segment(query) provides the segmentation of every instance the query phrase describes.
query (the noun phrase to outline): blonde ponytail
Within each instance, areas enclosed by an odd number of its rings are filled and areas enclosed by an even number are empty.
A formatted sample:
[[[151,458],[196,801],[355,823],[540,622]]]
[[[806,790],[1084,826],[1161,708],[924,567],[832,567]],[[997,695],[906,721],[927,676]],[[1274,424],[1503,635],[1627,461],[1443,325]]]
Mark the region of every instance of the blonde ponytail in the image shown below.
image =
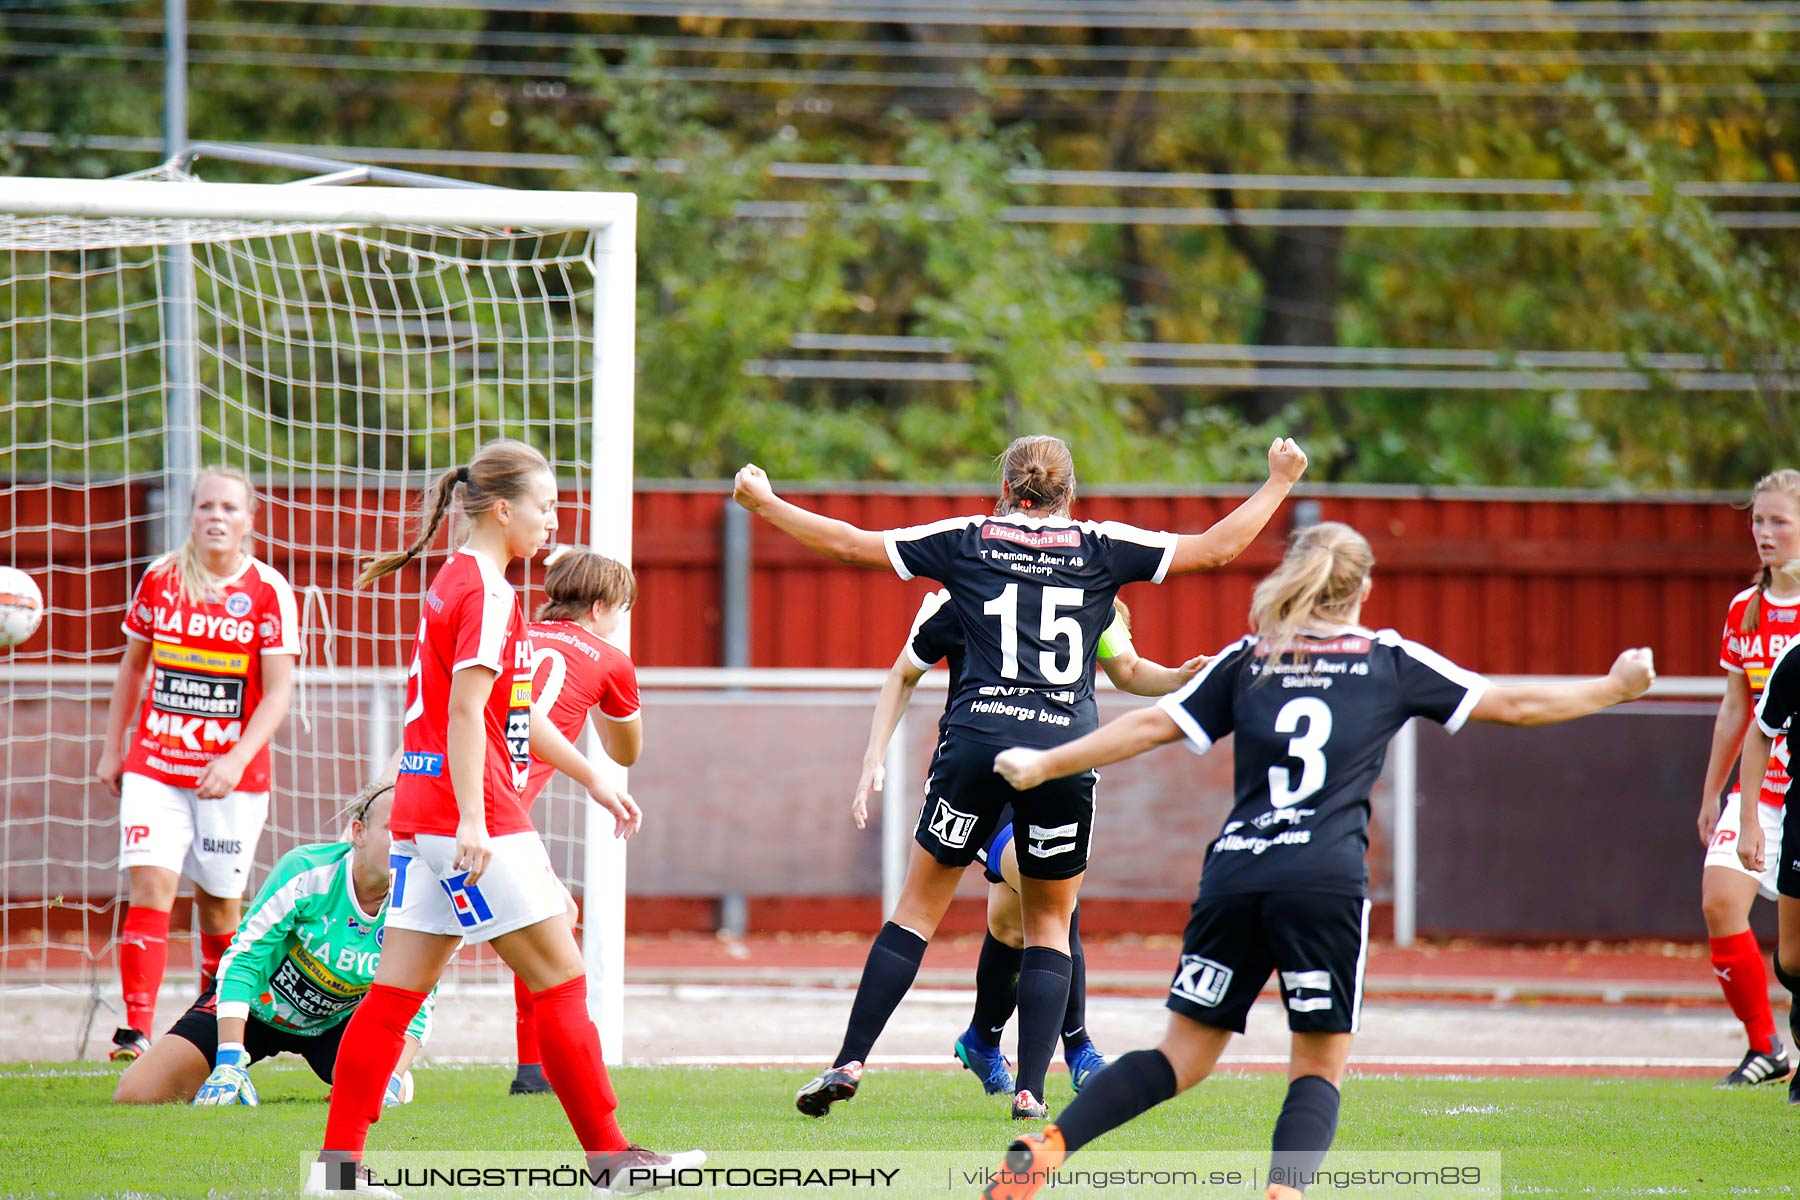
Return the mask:
[[[1318,617],[1341,619],[1355,605],[1374,562],[1372,551],[1363,536],[1346,524],[1325,521],[1296,531],[1278,568],[1258,583],[1253,593],[1249,622],[1269,652],[1271,666],[1295,650],[1299,630]]]

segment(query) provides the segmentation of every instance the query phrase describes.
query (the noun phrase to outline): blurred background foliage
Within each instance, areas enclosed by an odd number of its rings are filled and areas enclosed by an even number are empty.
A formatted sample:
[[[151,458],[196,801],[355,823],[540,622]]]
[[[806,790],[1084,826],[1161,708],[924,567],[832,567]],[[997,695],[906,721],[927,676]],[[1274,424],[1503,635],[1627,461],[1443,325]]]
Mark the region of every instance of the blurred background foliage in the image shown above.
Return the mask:
[[[1780,21],[1754,29],[1590,33],[1549,24],[1529,32],[1036,28],[625,16],[559,11],[216,0],[190,6],[192,138],[273,144],[521,187],[633,189],[640,197],[638,473],[646,477],[718,477],[752,457],[781,478],[946,480],[987,475],[994,451],[1017,431],[1052,430],[1072,439],[1089,482],[1201,483],[1258,477],[1262,447],[1276,431],[1305,438],[1323,481],[1738,491],[1771,466],[1800,463],[1800,423],[1788,394],[1800,324],[1800,235],[1733,216],[1797,208],[1789,195],[1695,194],[1689,183],[1796,184],[1800,39]],[[153,165],[161,115],[161,3],[5,0],[0,28],[0,171],[102,177]],[[1249,366],[1183,358],[1194,346],[1491,352],[1502,386],[1409,386],[1379,368],[1352,387],[1274,386],[1267,370],[1204,386],[1127,367]],[[794,362],[935,364],[929,379],[822,378]],[[1391,227],[1376,222],[1389,211],[1493,214],[1500,227]],[[1367,224],[1267,227],[1254,214],[1267,210],[1364,210]],[[1558,351],[1620,354],[1620,368],[1586,375],[1532,357]],[[1361,176],[1350,191],[1306,191],[1244,176]],[[1506,214],[1587,213],[1588,228],[1505,228]],[[1123,219],[1014,210],[1050,205],[1160,210]],[[1481,180],[1565,182],[1563,195],[1495,194]],[[852,353],[829,337],[933,339]],[[1216,209],[1241,216],[1222,224],[1181,223],[1170,209]],[[263,178],[249,168],[201,162],[206,179]],[[1423,192],[1396,180],[1450,180],[1471,190]],[[844,172],[844,163],[914,170]]]

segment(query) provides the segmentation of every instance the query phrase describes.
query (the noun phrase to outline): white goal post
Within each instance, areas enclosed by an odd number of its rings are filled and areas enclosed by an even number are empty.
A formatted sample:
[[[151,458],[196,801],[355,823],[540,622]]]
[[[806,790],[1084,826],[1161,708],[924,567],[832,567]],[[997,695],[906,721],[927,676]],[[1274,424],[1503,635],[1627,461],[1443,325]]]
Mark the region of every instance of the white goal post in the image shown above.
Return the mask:
[[[364,176],[354,169],[288,184],[206,183],[175,163],[124,181],[0,177],[0,561],[36,578],[50,612],[37,636],[0,656],[0,757],[10,814],[0,847],[0,992],[81,977],[96,1000],[117,986],[107,946],[124,881],[117,874],[117,805],[92,776],[110,681],[104,668],[124,646],[117,620],[149,561],[184,535],[188,489],[198,468],[219,463],[245,472],[262,493],[256,552],[284,569],[301,599],[308,647],[290,720],[276,738],[276,789],[253,888],[275,857],[298,842],[336,836],[338,809],[398,736],[395,658],[409,655],[419,576],[411,571],[357,596],[347,586],[354,559],[395,548],[424,484],[493,436],[523,437],[549,456],[568,502],[559,535],[629,563],[632,551],[636,197],[630,194],[445,187],[343,186]],[[554,858],[583,898],[591,1004],[608,1056],[623,1057],[624,848],[605,813],[554,791],[543,799]]]

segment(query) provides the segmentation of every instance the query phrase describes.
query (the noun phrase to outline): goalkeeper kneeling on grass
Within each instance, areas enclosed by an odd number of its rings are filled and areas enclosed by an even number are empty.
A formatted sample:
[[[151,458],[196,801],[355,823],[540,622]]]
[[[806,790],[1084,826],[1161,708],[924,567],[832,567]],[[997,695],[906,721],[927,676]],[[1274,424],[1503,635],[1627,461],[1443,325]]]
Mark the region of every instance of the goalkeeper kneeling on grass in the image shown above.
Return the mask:
[[[302,1055],[321,1080],[332,1082],[339,1042],[348,1018],[371,984],[379,959],[389,882],[388,850],[392,784],[383,780],[366,788],[353,804],[346,841],[299,847],[282,858],[249,907],[219,969],[217,991],[208,990],[120,1079],[113,1101],[140,1104],[192,1101],[196,1105],[256,1105],[259,1101],[248,1070],[252,1063],[284,1052]],[[405,1046],[386,1093],[389,1106],[406,1103],[413,1097],[409,1065],[428,1033],[435,998],[428,998],[408,1028]]]

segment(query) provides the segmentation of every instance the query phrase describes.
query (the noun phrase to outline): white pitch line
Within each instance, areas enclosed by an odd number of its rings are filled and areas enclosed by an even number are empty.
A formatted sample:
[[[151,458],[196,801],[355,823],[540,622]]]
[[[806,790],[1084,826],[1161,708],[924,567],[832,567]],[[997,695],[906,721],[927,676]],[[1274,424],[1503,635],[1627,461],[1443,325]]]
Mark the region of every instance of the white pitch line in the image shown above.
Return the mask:
[[[1617,1069],[1671,1068],[1712,1069],[1736,1065],[1736,1059],[1672,1057],[1578,1056],[1351,1056],[1349,1066],[1466,1067],[1503,1068],[1556,1067],[1612,1068]],[[724,1066],[757,1065],[802,1067],[826,1064],[825,1058],[809,1055],[682,1055],[633,1059],[631,1065],[656,1066]],[[879,1055],[867,1061],[871,1067],[935,1065],[949,1067],[955,1063],[948,1055]],[[1262,1066],[1285,1065],[1289,1062],[1287,1055],[1224,1055],[1218,1062],[1223,1066]]]

